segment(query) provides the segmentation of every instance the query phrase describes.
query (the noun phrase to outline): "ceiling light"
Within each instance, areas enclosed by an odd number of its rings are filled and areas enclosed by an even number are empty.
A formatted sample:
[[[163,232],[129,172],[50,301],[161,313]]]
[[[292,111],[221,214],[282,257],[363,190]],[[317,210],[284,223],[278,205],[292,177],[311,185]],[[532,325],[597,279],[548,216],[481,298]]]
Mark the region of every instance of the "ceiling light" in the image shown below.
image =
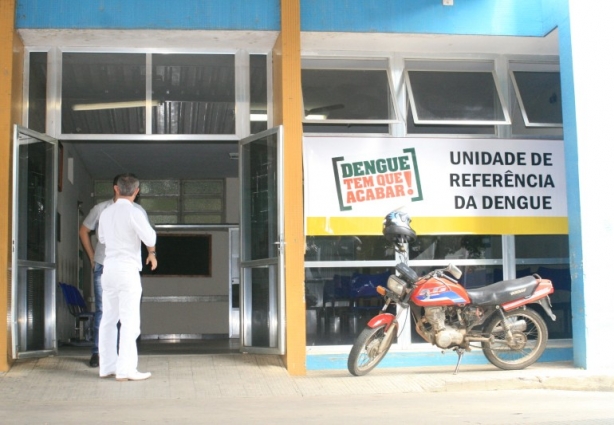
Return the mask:
[[[327,115],[319,114],[310,114],[305,117],[306,120],[323,120],[327,119]]]
[[[148,106],[148,102],[149,101],[144,100],[134,101],[113,102],[103,103],[81,104],[76,104],[71,107],[75,111],[86,111],[97,110],[112,109],[131,108],[144,107]],[[150,101],[149,105],[153,105],[159,103],[156,101]]]
[[[268,118],[267,114],[253,113],[255,114],[250,114],[250,121],[256,121],[265,122],[269,119]]]

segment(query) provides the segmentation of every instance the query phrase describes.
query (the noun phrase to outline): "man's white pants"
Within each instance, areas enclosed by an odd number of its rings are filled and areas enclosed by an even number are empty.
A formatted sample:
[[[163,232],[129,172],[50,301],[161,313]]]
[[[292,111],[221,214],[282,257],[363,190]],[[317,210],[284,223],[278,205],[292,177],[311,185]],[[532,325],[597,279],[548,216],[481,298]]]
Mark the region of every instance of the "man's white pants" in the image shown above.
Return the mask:
[[[142,290],[140,277],[138,269],[133,263],[129,263],[109,260],[105,262],[102,277],[103,297],[102,295],[103,312],[99,330],[99,360],[100,364],[99,375],[106,376],[113,374],[124,377],[137,372],[138,357],[136,340],[140,334],[140,302]],[[117,351],[117,327],[118,319],[121,323],[119,347],[119,355]]]

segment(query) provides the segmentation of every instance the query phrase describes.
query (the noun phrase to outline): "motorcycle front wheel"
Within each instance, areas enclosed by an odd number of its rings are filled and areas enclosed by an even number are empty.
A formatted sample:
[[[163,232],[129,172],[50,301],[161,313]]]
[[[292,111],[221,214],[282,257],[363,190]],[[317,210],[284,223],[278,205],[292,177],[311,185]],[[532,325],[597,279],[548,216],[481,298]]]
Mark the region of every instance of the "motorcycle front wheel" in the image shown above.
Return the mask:
[[[504,313],[506,322],[512,333],[512,338],[507,341],[501,318],[497,313],[485,329],[485,335],[491,339],[482,343],[483,353],[490,362],[497,367],[504,370],[518,370],[526,368],[536,362],[545,350],[548,338],[548,332],[545,321],[536,311],[526,308]]]
[[[382,325],[375,328],[365,328],[358,336],[350,352],[348,359],[348,369],[353,376],[361,376],[368,373],[380,363],[388,351],[392,343],[393,337],[385,338],[385,331],[386,325]],[[393,324],[389,332],[394,332],[397,327]]]

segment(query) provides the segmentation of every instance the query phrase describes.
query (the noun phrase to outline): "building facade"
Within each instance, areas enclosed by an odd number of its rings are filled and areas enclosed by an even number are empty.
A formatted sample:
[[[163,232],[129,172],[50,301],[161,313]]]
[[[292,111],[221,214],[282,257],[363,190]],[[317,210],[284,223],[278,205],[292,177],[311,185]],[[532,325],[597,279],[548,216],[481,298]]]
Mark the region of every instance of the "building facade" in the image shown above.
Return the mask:
[[[551,361],[572,360],[580,368],[611,368],[613,364],[598,346],[613,314],[607,303],[613,290],[600,280],[609,273],[604,240],[613,232],[608,197],[601,192],[610,146],[605,133],[608,59],[597,50],[614,10],[575,0],[444,2],[437,0],[336,2],[284,0],[210,2],[110,1],[95,5],[73,1],[14,0],[1,3],[0,14],[3,24],[0,128],[4,162],[0,196],[7,200],[0,216],[0,266],[8,271],[0,281],[0,310],[9,317],[5,333],[0,332],[1,368],[6,369],[15,358],[51,353],[72,336],[74,319],[67,313],[56,283],[68,281],[89,297],[91,284],[75,232],[90,206],[107,196],[110,178],[119,172],[134,171],[145,183],[141,202],[168,243],[168,257],[181,266],[161,276],[144,276],[143,334],[153,338],[223,336],[240,339],[243,350],[284,356],[289,372],[300,375],[308,369],[342,367],[353,338],[378,305],[363,299],[358,310],[351,294],[352,285],[384,279],[396,263],[380,235],[382,218],[389,210],[406,205],[420,238],[411,250],[410,265],[420,272],[453,262],[463,270],[466,288],[535,273],[554,281],[553,305],[559,320],[549,324],[551,343],[544,358]],[[406,328],[398,337],[388,366],[434,364],[430,349]],[[396,161],[409,151],[416,174],[403,174]],[[182,263],[187,256],[172,256],[186,247],[202,256]],[[204,257],[203,268],[189,268]]]

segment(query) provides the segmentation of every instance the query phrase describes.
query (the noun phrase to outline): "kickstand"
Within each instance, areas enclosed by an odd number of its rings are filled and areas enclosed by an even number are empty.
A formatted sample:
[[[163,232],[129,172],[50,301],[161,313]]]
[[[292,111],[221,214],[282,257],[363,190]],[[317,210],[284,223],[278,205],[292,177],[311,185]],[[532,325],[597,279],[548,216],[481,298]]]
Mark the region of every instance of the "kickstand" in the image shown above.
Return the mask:
[[[465,352],[465,349],[463,348],[457,347],[453,349],[457,352],[458,358],[455,370],[453,374],[456,375],[458,372],[458,368],[459,370],[460,363]]]

